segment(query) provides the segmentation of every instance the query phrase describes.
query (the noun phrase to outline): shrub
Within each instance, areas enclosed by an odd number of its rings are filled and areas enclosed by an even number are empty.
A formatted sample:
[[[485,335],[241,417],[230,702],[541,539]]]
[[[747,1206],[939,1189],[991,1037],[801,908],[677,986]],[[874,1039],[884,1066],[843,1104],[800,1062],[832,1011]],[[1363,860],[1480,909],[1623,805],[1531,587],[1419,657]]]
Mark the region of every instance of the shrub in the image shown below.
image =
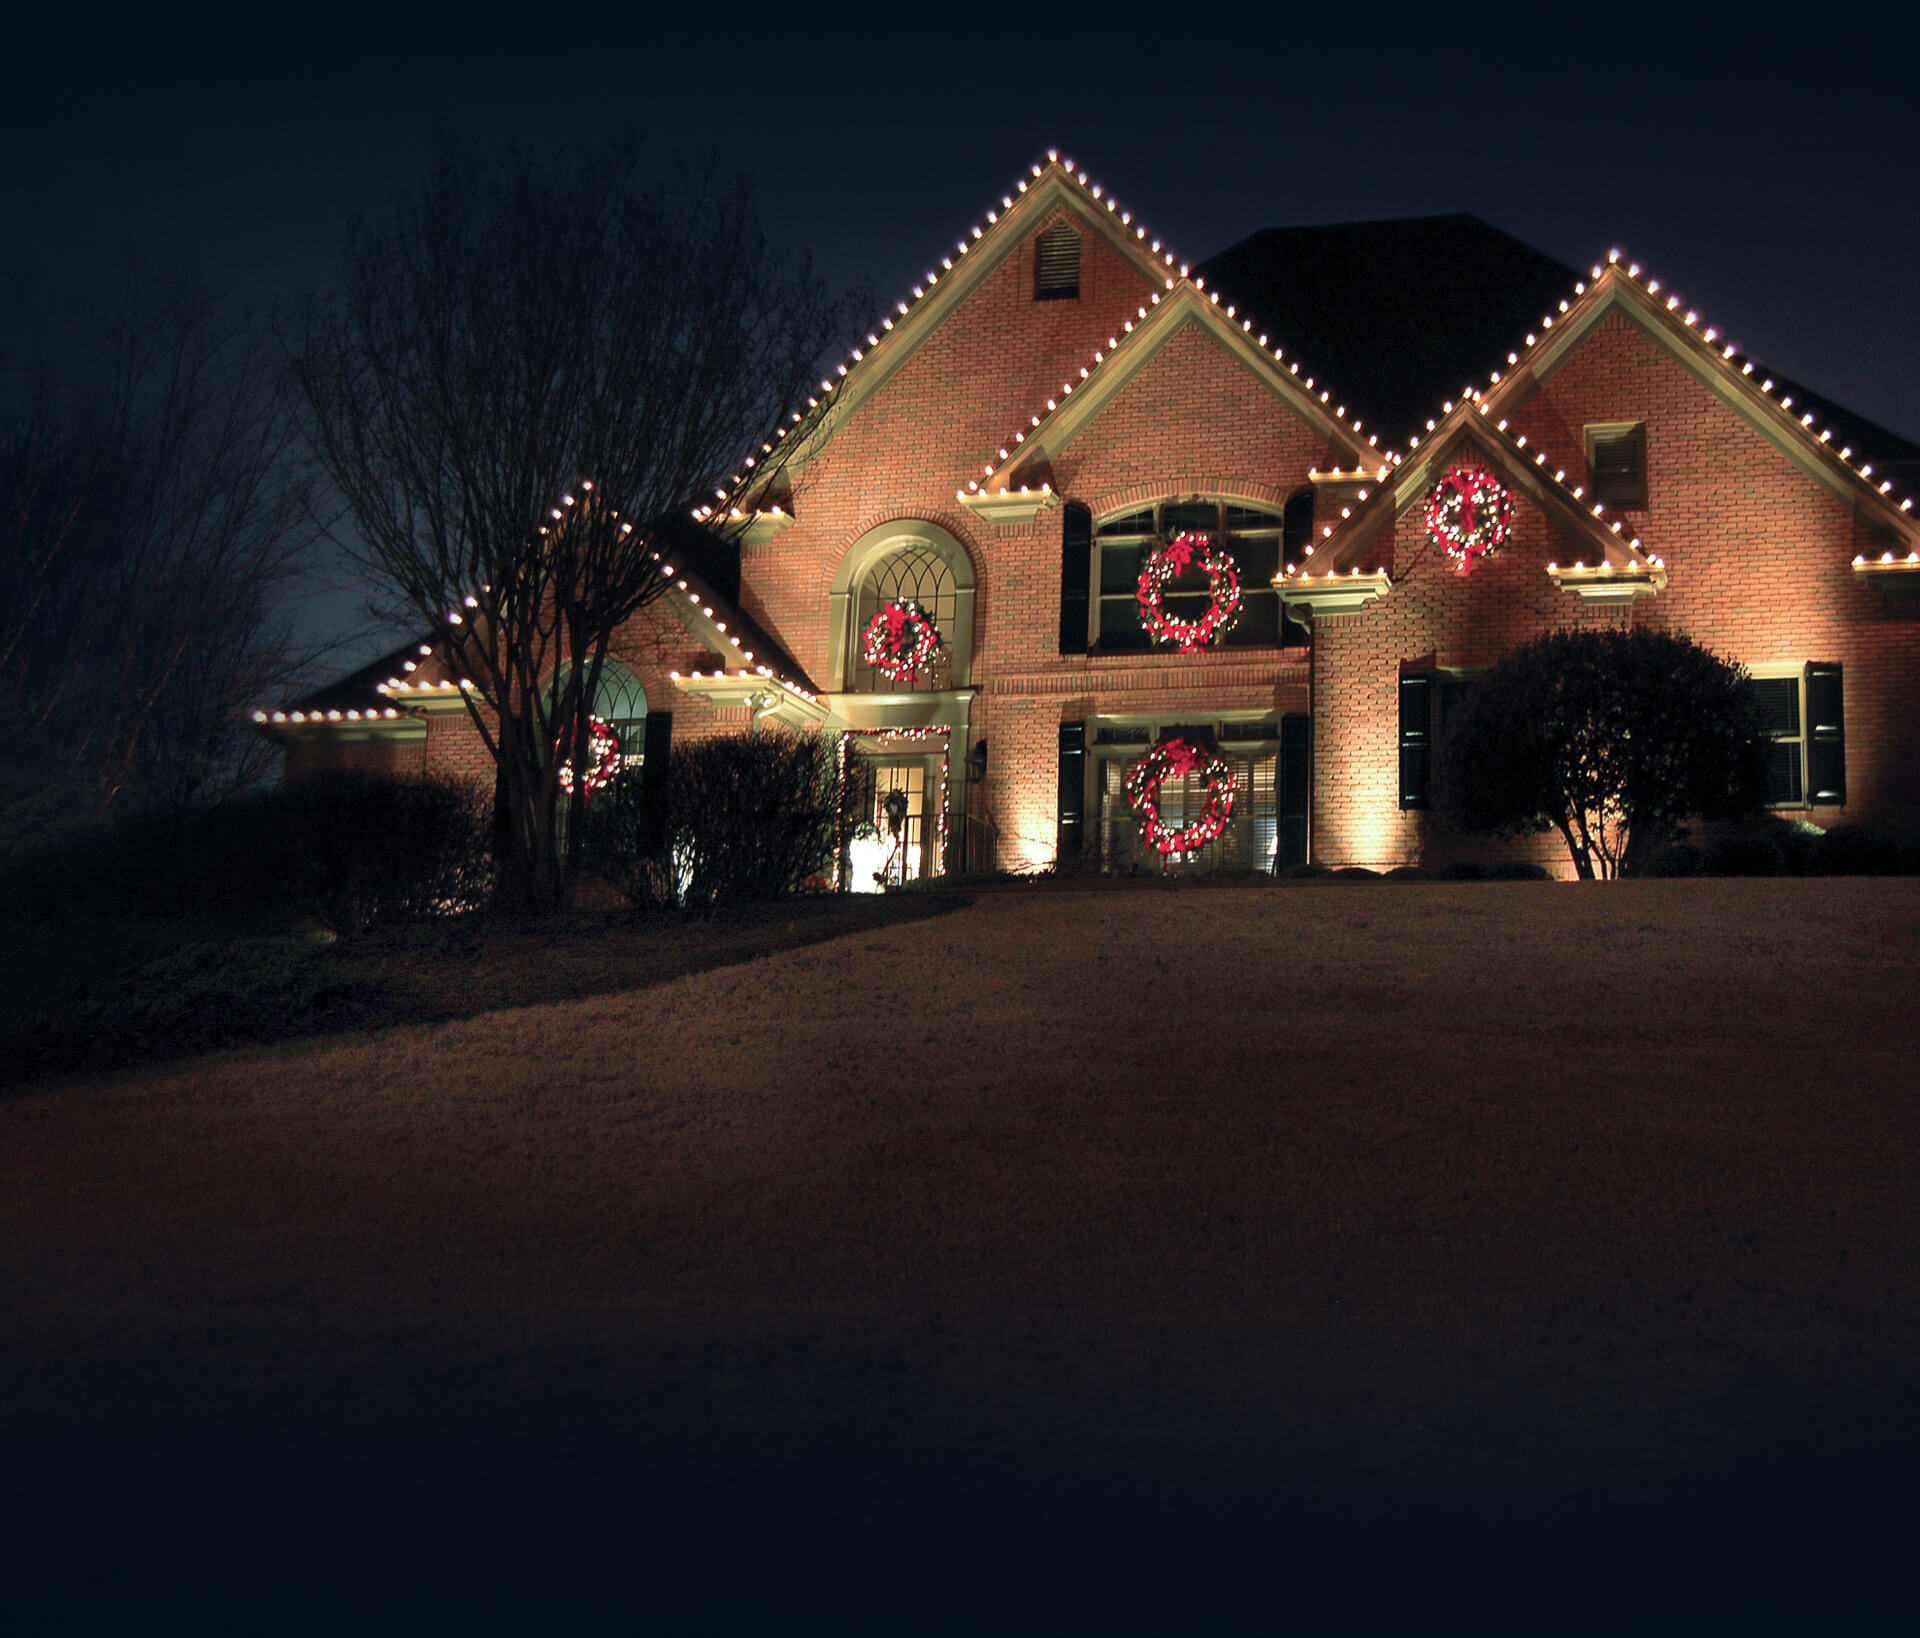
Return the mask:
[[[1385,873],[1389,880],[1413,880],[1424,881],[1436,879],[1434,872],[1424,867],[1411,864],[1405,864],[1391,868]]]
[[[1746,833],[1720,837],[1713,841],[1708,850],[1706,860],[1707,872],[1713,876],[1736,877],[1769,877],[1781,874],[1785,863],[1783,849],[1771,836],[1757,833]]]
[[[1334,870],[1333,874],[1336,879],[1349,880],[1379,880],[1383,879],[1380,873],[1364,867],[1350,866]]]
[[[339,934],[353,934],[376,922],[471,908],[484,900],[491,887],[487,817],[464,786],[338,771],[192,813],[140,822],[79,837],[66,848],[9,878],[9,899],[38,914],[87,913],[159,918],[310,915]]]
[[[1725,818],[1756,809],[1764,799],[1770,738],[1744,673],[1685,637],[1638,628],[1554,631],[1517,649],[1474,685],[1441,747],[1441,782],[1448,818],[1461,828],[1512,836],[1559,830],[1581,878],[1637,874],[1691,814]]]
[[[1502,860],[1487,866],[1487,879],[1498,881],[1543,881],[1552,879],[1551,874],[1546,868],[1534,862],[1521,860]]]
[[[300,906],[338,934],[350,935],[377,923],[462,912],[483,906],[492,891],[491,814],[467,787],[446,782],[335,771],[303,780],[272,794],[267,803],[286,878]]]
[[[1330,868],[1322,864],[1308,862],[1286,868],[1280,873],[1282,879],[1301,880],[1331,879],[1333,872]]]
[[[1490,878],[1489,866],[1473,860],[1455,860],[1443,867],[1439,873],[1439,879],[1446,881],[1483,881]]]
[[[1808,859],[1808,873],[1819,875],[1894,875],[1900,873],[1901,859],[1898,844],[1883,834],[1862,826],[1838,825],[1827,831],[1813,843]]]
[[[661,902],[670,886],[688,907],[776,899],[802,890],[809,880],[829,873],[838,841],[840,798],[834,741],[769,725],[752,733],[709,739],[675,749],[659,836],[649,835],[637,789],[623,776],[589,806],[590,852],[602,874],[637,891],[642,902]]]
[[[1655,877],[1678,878],[1696,877],[1704,873],[1706,866],[1706,855],[1703,849],[1689,842],[1679,841],[1671,844],[1654,856],[1649,873]]]

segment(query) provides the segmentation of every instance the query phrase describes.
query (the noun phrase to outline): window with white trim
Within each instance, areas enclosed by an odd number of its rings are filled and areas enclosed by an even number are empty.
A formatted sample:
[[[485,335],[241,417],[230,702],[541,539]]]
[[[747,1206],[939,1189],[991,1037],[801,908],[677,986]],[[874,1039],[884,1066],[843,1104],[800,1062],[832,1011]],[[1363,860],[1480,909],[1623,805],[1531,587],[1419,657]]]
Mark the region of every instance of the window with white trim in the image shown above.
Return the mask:
[[[1201,740],[1225,760],[1235,775],[1236,791],[1233,815],[1221,837],[1171,865],[1174,872],[1200,874],[1224,871],[1272,871],[1278,838],[1281,723],[1275,716],[1228,718],[1205,722],[1160,723],[1127,718],[1095,719],[1089,723],[1101,869],[1114,874],[1162,873],[1161,858],[1142,844],[1137,820],[1125,796],[1125,781],[1128,769],[1158,741],[1178,736]],[[1208,795],[1205,779],[1196,775],[1162,781],[1157,806],[1162,820],[1173,829],[1200,818]]]
[[[875,561],[859,587],[848,672],[853,692],[905,693],[943,689],[949,686],[958,607],[956,579],[952,568],[934,547],[913,541]],[[869,624],[888,603],[895,600],[918,605],[934,623],[942,641],[925,670],[898,681],[888,678],[864,660],[864,635]]]
[[[1843,667],[1828,661],[1796,664],[1766,664],[1750,666],[1751,688],[1772,738],[1768,775],[1767,804],[1776,807],[1842,805],[1846,802]]]
[[[1146,652],[1154,647],[1140,616],[1137,598],[1140,572],[1153,547],[1188,532],[1206,535],[1233,556],[1242,595],[1238,618],[1218,643],[1222,647],[1305,646],[1305,629],[1282,619],[1280,601],[1271,583],[1281,563],[1288,522],[1281,512],[1227,500],[1190,499],[1164,502],[1110,516],[1095,527],[1091,640],[1095,652]],[[1209,602],[1207,576],[1196,566],[1170,583],[1163,601],[1169,614],[1188,621],[1203,617]]]

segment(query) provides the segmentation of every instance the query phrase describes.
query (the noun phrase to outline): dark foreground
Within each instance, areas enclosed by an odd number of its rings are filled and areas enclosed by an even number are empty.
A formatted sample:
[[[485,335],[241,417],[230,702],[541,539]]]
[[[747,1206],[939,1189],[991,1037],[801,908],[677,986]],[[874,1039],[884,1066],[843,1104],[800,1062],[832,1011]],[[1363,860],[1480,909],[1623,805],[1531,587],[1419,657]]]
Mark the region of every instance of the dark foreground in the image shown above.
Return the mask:
[[[20,1593],[72,1617],[184,1587],[273,1622],[341,1604],[372,1624],[465,1612],[558,1622],[580,1609],[725,1628],[832,1615],[864,1625],[1209,1630],[1230,1624],[1539,1630],[1858,1624],[1908,1607],[1919,1435],[1920,882],[1720,882],[987,897],[962,912],[617,996],[356,1042],[254,1054],[138,1081],[73,1082],[0,1106],[0,1440],[7,1462],[0,1531]]]

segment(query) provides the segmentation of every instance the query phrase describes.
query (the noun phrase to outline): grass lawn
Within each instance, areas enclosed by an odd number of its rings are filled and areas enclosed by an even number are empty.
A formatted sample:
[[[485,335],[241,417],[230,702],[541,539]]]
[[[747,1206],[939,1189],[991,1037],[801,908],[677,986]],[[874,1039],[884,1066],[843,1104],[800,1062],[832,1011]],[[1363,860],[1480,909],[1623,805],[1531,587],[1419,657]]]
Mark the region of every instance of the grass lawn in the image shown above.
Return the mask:
[[[1256,890],[1026,890],[622,993],[18,1091],[0,1106],[0,1532],[31,1587],[66,1555],[301,1565],[306,1586],[400,1570],[483,1604],[509,1573],[604,1591],[636,1618],[692,1597],[716,1625],[794,1621],[816,1595],[858,1622],[909,1631],[953,1610],[968,1628],[1215,1630],[1229,1611],[1261,1623],[1554,1631],[1766,1623],[1850,1629],[1907,1592],[1920,1441],[1920,881],[1854,879],[1587,884],[1311,884]]]
[[[912,895],[820,897],[683,914],[586,911],[535,919],[486,916],[378,929],[344,942],[316,929],[273,930],[79,917],[59,922],[9,917],[0,927],[0,1086],[21,1084],[59,1073],[129,1067],[235,1046],[470,1017],[482,1012],[640,989],[678,976],[953,909],[965,898],[938,892]]]

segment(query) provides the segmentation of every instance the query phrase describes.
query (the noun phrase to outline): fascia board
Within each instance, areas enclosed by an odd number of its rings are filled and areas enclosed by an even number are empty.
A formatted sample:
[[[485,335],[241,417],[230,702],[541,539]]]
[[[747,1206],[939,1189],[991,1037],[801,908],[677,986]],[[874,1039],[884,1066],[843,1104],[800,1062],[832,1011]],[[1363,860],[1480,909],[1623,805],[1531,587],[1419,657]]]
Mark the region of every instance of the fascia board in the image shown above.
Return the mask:
[[[1182,285],[1160,302],[1102,362],[1080,390],[1050,415],[983,487],[992,488],[1011,479],[1024,465],[1058,458],[1125,387],[1191,323],[1198,325],[1218,342],[1285,407],[1331,443],[1362,463],[1380,460],[1378,451],[1360,442],[1287,372],[1279,369],[1242,331],[1190,285]]]
[[[1062,205],[1069,210],[1085,230],[1095,233],[1131,262],[1155,291],[1166,288],[1168,268],[1105,208],[1089,209],[1081,188],[1062,170],[1050,165],[1045,175],[1016,199],[964,256],[903,315],[889,313],[897,321],[839,383],[827,408],[811,428],[797,429],[802,444],[768,474],[769,481],[798,472],[821,453],[839,429],[868,400],[878,393],[967,298],[1021,246],[1030,232]],[[754,483],[743,490],[733,504],[746,510],[766,485]]]

